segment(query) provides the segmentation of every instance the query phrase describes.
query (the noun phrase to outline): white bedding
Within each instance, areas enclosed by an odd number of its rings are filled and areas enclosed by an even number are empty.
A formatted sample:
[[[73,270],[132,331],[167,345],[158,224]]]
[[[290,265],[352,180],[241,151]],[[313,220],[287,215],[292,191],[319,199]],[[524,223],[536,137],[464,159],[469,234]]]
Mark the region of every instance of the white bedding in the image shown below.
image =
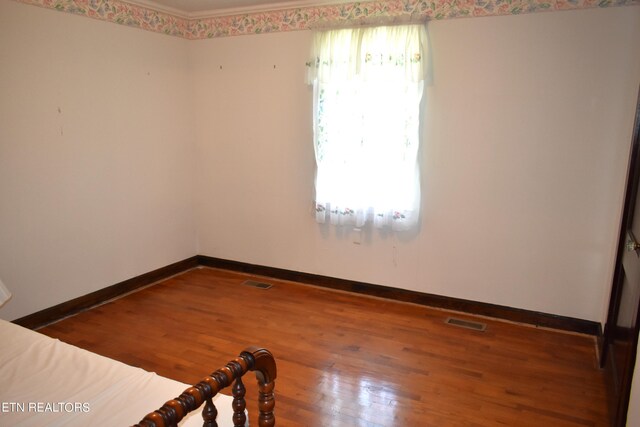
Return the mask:
[[[59,341],[0,319],[0,426],[22,427],[63,426],[130,426],[140,421],[146,414],[155,410],[190,386],[116,361]],[[217,419],[220,426],[232,426],[232,397],[219,394],[213,399],[219,412]],[[202,417],[199,409],[180,422],[180,426],[202,426]],[[218,367],[209,367],[211,372]]]

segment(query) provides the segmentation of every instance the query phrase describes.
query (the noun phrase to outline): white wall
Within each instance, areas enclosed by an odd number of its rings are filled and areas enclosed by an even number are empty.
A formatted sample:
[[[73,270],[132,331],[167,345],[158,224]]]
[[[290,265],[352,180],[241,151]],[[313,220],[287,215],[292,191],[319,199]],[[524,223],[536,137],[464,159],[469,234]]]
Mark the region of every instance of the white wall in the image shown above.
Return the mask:
[[[0,1],[0,197],[0,276],[15,296],[0,312],[4,319],[14,319],[197,254],[193,208],[193,116],[190,103],[187,41],[166,36],[7,1]]]
[[[14,319],[199,253],[213,256],[600,321],[608,295],[632,122],[640,74],[640,7],[629,7],[516,16],[436,21],[429,24],[435,81],[426,91],[422,222],[418,232],[398,235],[366,229],[362,245],[353,245],[351,232],[315,224],[312,213],[314,160],[311,142],[311,91],[303,81],[311,33],[298,32],[188,41],[6,1],[0,4],[0,276],[15,296],[0,312],[2,318]]]
[[[197,223],[201,254],[551,313],[603,322],[603,308],[609,292],[636,97],[640,80],[640,7],[629,7],[529,15],[435,21],[429,24],[434,74],[433,85],[427,89],[423,154],[423,198],[421,227],[417,233],[395,235],[368,229],[362,245],[354,245],[349,232],[315,224],[311,211],[314,165],[311,128],[311,92],[304,82],[305,65],[311,34],[307,32],[267,34],[190,42],[189,47],[193,70],[199,191],[196,197]]]

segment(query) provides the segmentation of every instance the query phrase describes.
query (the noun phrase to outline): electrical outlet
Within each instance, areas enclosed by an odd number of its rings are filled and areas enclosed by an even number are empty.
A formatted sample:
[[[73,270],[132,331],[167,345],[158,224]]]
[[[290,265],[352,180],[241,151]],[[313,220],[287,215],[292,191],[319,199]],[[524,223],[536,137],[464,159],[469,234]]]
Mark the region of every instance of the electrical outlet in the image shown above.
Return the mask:
[[[362,234],[362,230],[359,228],[354,228],[353,231],[353,243],[357,245],[359,245],[361,244]]]

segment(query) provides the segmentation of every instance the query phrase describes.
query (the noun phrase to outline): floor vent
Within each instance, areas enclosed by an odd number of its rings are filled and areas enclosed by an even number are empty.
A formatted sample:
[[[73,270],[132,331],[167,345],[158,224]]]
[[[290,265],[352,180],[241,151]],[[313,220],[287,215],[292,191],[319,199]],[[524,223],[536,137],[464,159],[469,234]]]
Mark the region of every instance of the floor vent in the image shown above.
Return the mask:
[[[485,332],[486,328],[486,324],[472,321],[471,321],[450,317],[446,319],[445,323],[451,325],[468,329]]]
[[[267,283],[259,282],[251,280],[247,280],[241,283],[244,285],[249,286],[261,289],[266,290],[272,287],[272,285]]]

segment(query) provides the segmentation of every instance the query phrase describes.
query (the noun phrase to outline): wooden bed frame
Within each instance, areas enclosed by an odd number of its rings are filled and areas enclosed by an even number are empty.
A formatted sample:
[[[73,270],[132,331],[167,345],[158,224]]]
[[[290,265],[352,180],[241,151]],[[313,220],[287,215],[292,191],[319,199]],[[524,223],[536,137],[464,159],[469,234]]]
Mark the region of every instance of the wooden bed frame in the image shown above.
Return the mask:
[[[250,347],[220,369],[191,386],[77,347],[20,326],[6,320],[0,319],[0,422],[4,426],[38,427],[48,425],[111,427],[115,425],[129,425],[148,411],[152,410],[137,426],[148,427],[198,426],[217,427],[216,418],[220,418],[220,426],[245,426],[247,422],[245,392],[241,377],[249,371],[254,371],[258,382],[258,426],[271,427],[275,425],[274,408],[274,388],[276,376],[276,364],[270,352],[262,348]],[[232,396],[222,395],[219,391],[232,385]],[[169,396],[178,394],[177,398],[168,401],[157,410],[153,410]],[[204,424],[199,420],[201,411]]]
[[[135,427],[177,427],[178,423],[190,412],[205,404],[202,411],[203,427],[218,427],[216,420],[218,412],[212,401],[213,397],[220,391],[233,383],[232,391],[233,397],[233,423],[235,427],[244,427],[246,423],[246,413],[245,388],[242,381],[242,376],[249,371],[255,372],[259,390],[258,395],[258,404],[259,410],[258,427],[272,427],[276,424],[273,412],[275,404],[274,391],[275,381],[277,373],[275,361],[271,353],[266,349],[254,347],[248,347],[239,356],[183,392],[179,397],[169,400],[159,409],[146,415]]]

